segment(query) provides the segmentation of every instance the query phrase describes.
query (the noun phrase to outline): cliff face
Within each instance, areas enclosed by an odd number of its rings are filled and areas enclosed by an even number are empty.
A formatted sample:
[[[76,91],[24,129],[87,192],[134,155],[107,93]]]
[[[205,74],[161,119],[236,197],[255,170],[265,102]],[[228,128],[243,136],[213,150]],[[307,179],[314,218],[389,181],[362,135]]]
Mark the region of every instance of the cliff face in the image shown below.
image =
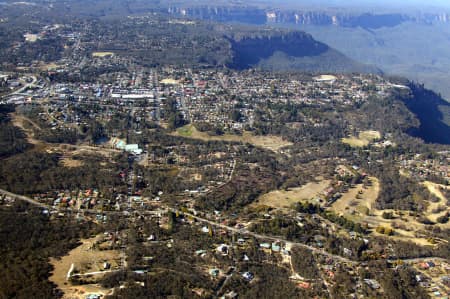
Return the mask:
[[[215,21],[222,22],[237,22],[260,25],[267,23],[266,11],[258,9],[249,7],[219,6],[206,7],[202,6],[198,7],[182,7],[172,6],[168,8],[168,13],[172,15],[179,16],[194,18],[198,19]]]
[[[206,6],[184,7],[172,6],[167,9],[169,14],[176,16],[183,16],[193,18],[223,22],[237,22],[260,25],[273,23],[290,24],[308,25],[354,27],[361,27],[369,29],[375,29],[383,27],[394,27],[406,21],[425,24],[434,23],[446,23],[450,22],[450,13],[408,15],[399,13],[387,14],[378,14],[364,13],[360,14],[344,13],[336,13],[323,11],[305,10],[275,10],[246,6]]]

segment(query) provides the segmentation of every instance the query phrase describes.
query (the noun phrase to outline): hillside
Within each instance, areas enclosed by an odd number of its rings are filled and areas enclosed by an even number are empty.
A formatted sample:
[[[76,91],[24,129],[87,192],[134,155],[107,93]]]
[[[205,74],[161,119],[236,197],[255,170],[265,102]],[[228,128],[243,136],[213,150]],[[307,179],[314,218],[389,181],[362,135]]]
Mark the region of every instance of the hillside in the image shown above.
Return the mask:
[[[265,34],[262,36],[247,36],[240,38],[229,39],[233,53],[233,58],[232,62],[229,66],[238,69],[244,69],[252,67],[275,71],[293,71],[298,70],[315,72],[320,71],[337,72],[335,73],[350,72],[379,73],[380,71],[376,68],[361,64],[354,61],[323,43],[315,41],[311,35],[298,31],[291,32],[281,32]]]
[[[81,55],[90,56],[94,52],[109,52],[121,55],[128,55],[146,66],[154,66],[227,67],[240,70],[253,67],[275,71],[301,71],[347,73],[351,72],[380,73],[377,68],[363,65],[354,61],[323,43],[317,41],[310,35],[301,31],[295,30],[237,25],[225,25],[202,21],[193,21],[169,18],[163,14],[158,14],[130,17],[117,22],[117,18],[97,19],[91,23],[89,19],[68,21],[63,29],[69,32],[80,30],[87,26],[89,29],[83,38],[91,40],[85,47],[74,49],[72,53],[66,50],[68,41],[60,37],[50,39],[44,34],[34,42],[25,42],[23,36],[31,30],[38,33],[42,27],[51,26],[45,19],[45,15],[51,15],[56,12],[43,10],[41,15],[37,16],[32,24],[24,17],[15,18],[14,22],[22,24],[14,25],[9,21],[0,24],[0,34],[5,42],[0,45],[0,62],[7,63],[13,61],[27,65],[35,61],[51,61],[69,55]],[[15,33],[11,34],[11,26],[15,27]],[[80,17],[79,13],[71,12]]]
[[[411,129],[409,133],[424,140],[425,142],[445,144],[450,144],[450,104],[441,97],[432,91],[426,89],[421,85],[411,83],[410,85],[413,97],[404,101],[408,109],[416,115],[420,122],[420,127]]]

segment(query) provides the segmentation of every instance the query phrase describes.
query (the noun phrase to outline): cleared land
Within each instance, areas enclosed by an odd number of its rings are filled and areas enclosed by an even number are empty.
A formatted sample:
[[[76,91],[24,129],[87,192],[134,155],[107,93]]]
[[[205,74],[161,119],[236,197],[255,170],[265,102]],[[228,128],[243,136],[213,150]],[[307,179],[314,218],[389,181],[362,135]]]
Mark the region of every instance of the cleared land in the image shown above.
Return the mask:
[[[284,208],[289,207],[298,202],[312,199],[317,196],[321,194],[325,189],[329,187],[331,181],[327,180],[325,180],[318,182],[311,182],[301,187],[296,188],[292,188],[286,191],[284,190],[278,190],[267,193],[259,197],[253,205],[256,206],[267,206],[275,208]]]
[[[35,34],[25,34],[24,37],[27,42],[35,42],[39,39],[39,35]]]
[[[292,145],[292,143],[284,140],[280,137],[271,135],[263,136],[256,136],[249,132],[245,132],[241,135],[224,134],[220,136],[212,136],[205,132],[201,132],[196,129],[193,125],[186,125],[186,126],[179,128],[174,135],[189,138],[198,139],[206,141],[214,140],[219,141],[238,142],[249,143],[254,145],[260,147],[271,150],[275,152],[286,146]]]
[[[162,82],[159,83],[164,84],[171,85],[175,85],[179,84],[179,81],[171,78],[167,78],[160,81]]]
[[[55,283],[64,293],[63,298],[85,298],[86,294],[93,293],[106,295],[112,291],[110,290],[101,288],[98,284],[77,285],[73,285],[67,280],[68,272],[70,269],[72,264],[74,264],[75,268],[84,272],[100,271],[103,261],[113,262],[119,260],[119,251],[113,250],[106,250],[100,251],[92,248],[92,245],[97,241],[98,237],[94,237],[86,240],[82,240],[82,244],[71,251],[65,256],[60,259],[51,258],[50,261],[54,268],[49,280]]]
[[[92,55],[94,57],[101,57],[114,56],[114,53],[112,52],[93,52]]]
[[[414,242],[420,245],[432,245],[427,238],[421,236],[420,231],[425,230],[425,225],[419,222],[417,218],[406,211],[386,210],[379,210],[374,208],[374,204],[378,196],[380,189],[380,185],[378,179],[370,176],[371,186],[364,188],[362,184],[356,186],[343,194],[343,196],[330,206],[330,209],[338,214],[358,223],[367,223],[374,229],[379,226],[381,226],[394,229],[395,233],[391,238],[399,240],[406,240]],[[442,200],[436,203],[430,203],[425,216],[434,221],[440,216],[446,213],[446,210],[437,214],[432,214],[432,210],[436,208],[440,205],[445,205],[445,198],[439,190],[439,185],[429,182],[423,184],[428,187],[430,191]],[[394,214],[393,219],[383,219],[383,212]],[[450,223],[445,224],[435,224],[443,228],[450,228]]]
[[[431,221],[436,222],[438,217],[445,215],[448,212],[450,212],[450,208],[447,205],[447,200],[444,195],[441,191],[440,189],[450,189],[446,186],[434,183],[429,181],[425,181],[423,184],[429,191],[431,193],[441,200],[437,202],[430,202],[429,206],[427,208],[427,215],[426,215]],[[446,207],[441,212],[437,213],[433,213],[433,211],[441,207]],[[449,223],[442,225],[445,227],[450,228],[450,227]]]
[[[358,137],[354,136],[342,139],[342,142],[349,145],[353,147],[363,147],[368,145],[375,140],[382,138],[380,132],[376,131],[363,131],[359,133]]]
[[[361,217],[364,217],[367,210],[371,210],[378,196],[380,189],[380,185],[378,179],[374,177],[370,177],[371,186],[364,188],[363,184],[357,184],[354,188],[350,188],[348,192],[344,193],[338,200],[331,205],[330,209],[337,213],[337,214],[341,214],[351,218],[361,219]]]
[[[317,81],[333,81],[337,79],[337,77],[332,75],[321,75],[313,78]]]

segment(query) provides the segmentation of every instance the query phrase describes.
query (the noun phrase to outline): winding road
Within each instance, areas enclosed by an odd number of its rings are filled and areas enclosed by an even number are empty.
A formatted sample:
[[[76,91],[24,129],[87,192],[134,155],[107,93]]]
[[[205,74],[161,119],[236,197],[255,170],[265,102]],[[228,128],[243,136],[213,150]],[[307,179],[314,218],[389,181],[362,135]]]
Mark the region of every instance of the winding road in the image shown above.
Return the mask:
[[[198,221],[212,226],[218,228],[220,228],[233,233],[250,236],[260,240],[278,242],[282,242],[292,247],[293,246],[301,247],[307,249],[316,254],[328,257],[341,262],[356,265],[361,263],[360,261],[356,261],[337,255],[329,253],[323,249],[314,247],[303,243],[294,242],[281,237],[265,235],[253,232],[246,229],[241,229],[229,226],[204,218],[195,215],[178,209],[166,206],[164,210],[139,212],[140,214],[149,215],[154,215],[169,211],[190,217]],[[14,199],[24,201],[38,207],[50,210],[55,210],[54,208],[22,195],[15,194],[0,188],[0,194],[7,196]],[[413,263],[427,261],[447,261],[446,259],[438,257],[424,257],[422,258],[403,258],[387,261],[394,262],[400,260],[409,263]],[[123,214],[123,212],[115,211],[104,211],[100,212],[96,210],[82,210],[83,212],[92,213],[99,213],[108,214],[112,213],[119,214]]]

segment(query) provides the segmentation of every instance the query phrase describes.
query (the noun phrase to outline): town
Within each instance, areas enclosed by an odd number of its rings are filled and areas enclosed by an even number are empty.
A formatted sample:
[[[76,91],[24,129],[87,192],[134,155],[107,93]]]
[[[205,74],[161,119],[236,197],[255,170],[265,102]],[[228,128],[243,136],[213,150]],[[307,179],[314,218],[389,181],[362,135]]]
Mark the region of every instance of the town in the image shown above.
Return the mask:
[[[192,20],[168,18],[152,13],[124,17],[119,23],[112,20],[81,18],[62,23],[41,21],[34,11],[28,14],[37,20],[26,24],[2,50],[8,58],[0,67],[0,233],[6,244],[1,250],[5,277],[17,277],[17,284],[5,280],[6,297],[104,298],[448,298],[450,294],[450,174],[448,145],[424,142],[417,133],[423,125],[409,108],[425,90],[420,84],[380,73],[303,71],[280,72],[253,68],[228,68],[231,48],[248,29],[239,29]],[[230,46],[224,42],[236,36]]]

